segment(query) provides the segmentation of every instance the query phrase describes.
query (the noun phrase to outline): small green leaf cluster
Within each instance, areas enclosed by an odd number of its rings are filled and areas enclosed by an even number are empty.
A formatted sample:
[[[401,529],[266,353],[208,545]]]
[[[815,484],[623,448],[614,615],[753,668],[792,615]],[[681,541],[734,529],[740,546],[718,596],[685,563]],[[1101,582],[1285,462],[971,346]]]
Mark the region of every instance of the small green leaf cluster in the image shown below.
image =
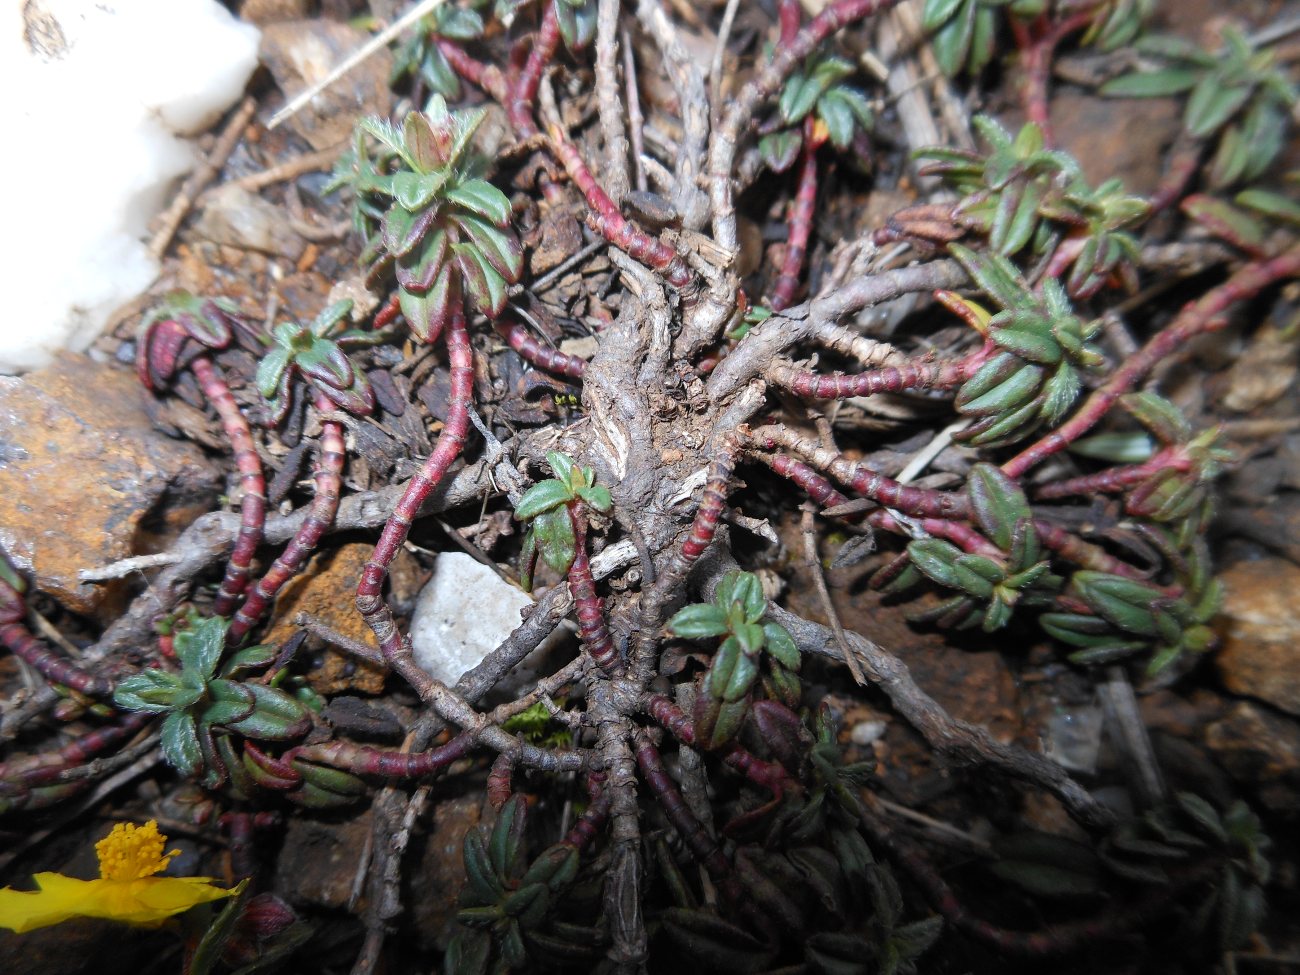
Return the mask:
[[[350,360],[343,348],[376,344],[384,339],[384,334],[355,329],[336,331],[337,326],[347,318],[353,304],[349,298],[335,303],[322,310],[309,325],[294,321],[283,321],[273,327],[269,336],[270,350],[262,357],[256,376],[256,385],[260,394],[266,399],[273,423],[280,423],[289,407],[291,381],[296,374],[341,409],[356,415],[367,415],[373,410],[375,402],[373,391],[364,372]]]
[[[521,736],[524,740],[539,747],[566,747],[572,742],[572,735],[564,725],[554,720],[544,701],[538,701],[526,709],[506,719],[502,725],[503,729],[513,735]]]
[[[1222,30],[1223,49],[1212,54],[1185,40],[1168,36],[1152,36],[1140,39],[1135,46],[1141,54],[1161,60],[1166,65],[1161,70],[1127,75],[1108,81],[1100,90],[1105,95],[1124,97],[1166,96],[1190,92],[1183,116],[1183,125],[1188,134],[1198,140],[1218,139],[1208,176],[1212,187],[1221,188],[1258,178],[1277,159],[1286,143],[1288,120],[1299,95],[1271,50],[1255,50],[1240,29],[1229,25]]]
[[[972,75],[977,74],[992,61],[997,51],[997,40],[1003,12],[1027,24],[1049,11],[1049,0],[926,0],[922,15],[922,27],[932,38],[932,48],[941,70],[951,78],[964,71]],[[1069,16],[1091,5],[1091,18],[1080,42],[1108,52],[1130,43],[1139,33],[1155,9],[1155,0],[1101,0],[1092,4],[1061,3],[1059,16]]]
[[[597,25],[597,0],[555,0],[555,10],[561,37],[567,49],[571,52],[576,52],[587,46],[595,36]]]
[[[467,832],[462,849],[467,880],[460,896],[459,923],[466,929],[457,934],[447,952],[443,969],[450,975],[467,975],[525,969],[532,953],[543,951],[557,938],[549,931],[551,916],[577,878],[580,856],[574,846],[560,842],[543,851],[530,865],[525,860],[526,801],[515,795],[501,809],[493,827],[479,826]]]
[[[219,748],[218,741],[232,734],[259,740],[285,740],[300,737],[309,729],[312,720],[305,706],[278,688],[238,679],[244,673],[270,665],[276,657],[275,647],[253,646],[233,653],[217,674],[224,648],[229,622],[221,617],[198,619],[176,633],[173,643],[180,673],[151,667],[119,682],[113,702],[125,710],[164,715],[160,745],[166,762],[185,776],[201,776],[205,786],[216,787],[226,780],[230,758],[230,747]]]
[[[759,662],[765,650],[769,665],[772,685],[778,699],[798,701],[800,688],[796,675],[800,664],[799,650],[788,632],[776,622],[762,622],[768,608],[757,576],[752,573],[735,570],[727,574],[716,588],[713,602],[685,606],[668,621],[667,628],[672,635],[686,639],[722,638],[706,673],[696,701],[695,726],[697,741],[702,748],[713,749],[735,738],[750,707],[750,694],[759,675]]]
[[[931,41],[936,60],[946,76],[953,77],[964,70],[972,75],[977,74],[991,62],[996,52],[996,42],[1000,24],[999,12],[1006,7],[1012,15],[1028,20],[1046,12],[1048,0],[926,0],[922,14],[922,29],[932,36]]]
[[[1060,284],[1051,278],[1044,281],[1041,295],[1034,292],[1007,259],[997,255],[978,253],[952,243],[949,248],[979,287],[1003,309],[988,321],[989,337],[999,350],[959,389],[954,403],[958,412],[976,421],[954,437],[975,446],[998,447],[1013,444],[1034,433],[1042,424],[1056,424],[1073,404],[1081,387],[1080,372],[1098,368],[1104,361],[1100,351],[1087,343],[1101,327],[1097,321],[1084,324],[1075,314]]]
[[[963,628],[979,624],[986,633],[1006,627],[1017,605],[1042,606],[1049,604],[1063,581],[1050,572],[1050,564],[1038,540],[1029,504],[1021,488],[993,464],[975,464],[968,481],[967,490],[974,519],[981,532],[1004,554],[1000,557],[967,553],[950,542],[934,537],[912,541],[905,551],[911,565],[886,580],[885,591],[903,591],[919,582],[922,576],[945,587],[958,593],[912,619]]]
[[[1198,537],[1177,554],[1177,586],[1171,588],[1095,570],[1076,570],[1065,592],[1066,609],[1043,614],[1038,621],[1046,633],[1078,649],[1069,656],[1072,662],[1089,665],[1106,664],[1142,653],[1149,655],[1146,673],[1152,676],[1160,673],[1185,656],[1203,654],[1216,643],[1209,625],[1222,601],[1222,586],[1210,576],[1209,558],[1202,539]],[[1155,536],[1170,544],[1174,538],[1165,533]]]
[[[539,482],[525,492],[515,510],[516,519],[530,523],[521,558],[524,589],[531,590],[532,567],[538,554],[549,567],[561,574],[567,572],[575,557],[576,543],[570,508],[580,503],[590,509],[603,514],[612,510],[612,499],[607,487],[595,484],[595,469],[578,466],[568,455],[555,451],[547,451],[547,461],[556,477]]]
[[[395,272],[401,311],[415,335],[422,341],[431,341],[443,328],[454,304],[467,297],[480,312],[494,318],[504,309],[509,285],[520,279],[523,263],[522,247],[510,227],[511,207],[506,195],[478,175],[478,166],[470,155],[471,139],[487,113],[485,109],[450,112],[442,95],[433,96],[425,113],[409,113],[400,129],[378,117],[367,117],[358,124],[352,148],[337,163],[329,189],[350,185],[354,191],[354,224],[367,241],[361,259],[371,285],[391,269]],[[374,151],[367,136],[379,143]]]
[[[171,379],[180,364],[179,354],[183,343],[189,339],[208,349],[221,349],[229,345],[235,329],[240,323],[237,309],[233,302],[222,298],[204,299],[181,289],[172,292],[142,320],[137,341],[137,372],[143,386],[157,392]]]
[[[1014,137],[988,116],[976,116],[973,123],[989,147],[988,153],[940,147],[919,150],[923,173],[940,176],[962,198],[953,217],[962,225],[988,237],[991,250],[1009,258],[1027,248],[1041,257],[1064,245],[1074,248],[1065,287],[1073,298],[1086,298],[1101,289],[1116,273],[1134,288],[1140,251],[1136,239],[1125,230],[1145,218],[1150,210],[1145,200],[1125,194],[1120,179],[1110,179],[1094,189],[1088,184],[1076,160],[1067,153],[1046,148],[1041,127],[1027,122]]]
[[[1237,193],[1231,202],[1219,197],[1202,194],[1191,194],[1180,203],[1180,208],[1189,216],[1220,238],[1256,257],[1267,257],[1275,242],[1270,239],[1278,228],[1284,228],[1293,236],[1300,228],[1300,205],[1293,196],[1256,186],[1252,186]],[[1288,180],[1293,182],[1300,178],[1300,172],[1288,174]]]
[[[1266,904],[1263,891],[1271,872],[1265,855],[1271,845],[1258,818],[1239,800],[1222,812],[1193,793],[1177,793],[1173,801],[1120,824],[1094,848],[1054,834],[1026,832],[1000,838],[993,843],[999,858],[988,867],[994,875],[1036,898],[1063,898],[1104,895],[1112,890],[1115,877],[1143,888],[1170,886],[1176,876],[1208,864],[1216,869],[1192,891],[1196,899],[1188,933],[1199,945],[1207,937],[1220,954],[1241,947],[1261,922]]]
[[[764,163],[775,172],[783,172],[792,166],[803,147],[805,119],[812,113],[820,129],[814,133],[814,148],[827,139],[841,152],[852,148],[856,157],[867,158],[871,154],[867,138],[874,124],[874,116],[866,96],[859,90],[841,82],[856,70],[848,61],[830,55],[812,54],[800,69],[793,72],[780,93],[777,116],[766,133],[760,137],[759,151]]]
[[[1233,458],[1232,452],[1220,445],[1220,431],[1215,428],[1196,433],[1182,413],[1174,404],[1154,393],[1146,392],[1123,396],[1119,403],[1139,421],[1162,446],[1176,448],[1184,464],[1170,465],[1154,473],[1130,490],[1125,497],[1125,510],[1130,514],[1164,524],[1175,525],[1191,521],[1183,534],[1197,533],[1206,527],[1213,513],[1212,484],[1222,473],[1223,465]]]
[[[462,42],[477,39],[483,35],[485,26],[481,15],[473,7],[452,3],[444,3],[422,19],[407,41],[397,48],[389,81],[392,86],[409,77],[418,78],[430,92],[455,100],[461,97],[460,78],[440,50],[437,42],[440,38]],[[478,0],[473,6],[481,6],[484,0]]]

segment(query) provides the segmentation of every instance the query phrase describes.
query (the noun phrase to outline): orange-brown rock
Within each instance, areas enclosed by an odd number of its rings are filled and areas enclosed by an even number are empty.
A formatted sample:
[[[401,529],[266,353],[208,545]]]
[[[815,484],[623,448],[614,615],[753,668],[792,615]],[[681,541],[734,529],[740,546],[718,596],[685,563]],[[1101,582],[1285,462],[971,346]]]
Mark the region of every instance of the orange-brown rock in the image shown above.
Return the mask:
[[[378,650],[371,630],[354,608],[353,599],[362,569],[373,548],[370,543],[354,542],[316,554],[302,573],[284,587],[274,607],[274,623],[263,639],[266,643],[281,643],[298,631],[294,619],[299,612],[319,619],[342,634]],[[314,691],[326,695],[347,691],[374,694],[382,691],[386,670],[326,646],[319,655],[320,665],[309,670],[307,677]],[[401,552],[395,561],[392,574],[396,584],[411,574],[409,554]]]
[[[1293,714],[1300,715],[1300,605],[1294,596],[1300,589],[1300,567],[1281,559],[1266,559],[1234,565],[1221,575],[1226,592],[1220,627],[1222,645],[1216,659],[1224,685],[1233,692],[1257,698]]]
[[[84,356],[64,355],[48,368],[20,377],[0,377],[0,544],[20,571],[66,607],[80,614],[111,613],[125,592],[126,582],[95,584],[79,583],[78,572],[138,554],[146,524],[164,499],[169,510],[211,499],[218,473],[195,446],[168,438],[154,429],[142,404],[145,394],[129,369],[94,363]]]

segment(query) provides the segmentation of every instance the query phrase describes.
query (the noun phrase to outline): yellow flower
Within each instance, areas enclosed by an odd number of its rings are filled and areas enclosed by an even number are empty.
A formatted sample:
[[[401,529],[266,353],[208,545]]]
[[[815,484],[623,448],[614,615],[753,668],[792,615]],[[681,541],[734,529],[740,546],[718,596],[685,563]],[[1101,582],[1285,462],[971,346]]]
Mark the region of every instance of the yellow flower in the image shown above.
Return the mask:
[[[100,867],[100,879],[84,881],[49,872],[34,875],[39,891],[0,890],[0,926],[21,933],[77,917],[107,918],[137,925],[154,926],[199,904],[230,896],[236,891],[211,886],[212,877],[156,877],[180,851],[163,852],[167,837],[160,834],[155,820],[142,826],[119,822],[96,846]]]

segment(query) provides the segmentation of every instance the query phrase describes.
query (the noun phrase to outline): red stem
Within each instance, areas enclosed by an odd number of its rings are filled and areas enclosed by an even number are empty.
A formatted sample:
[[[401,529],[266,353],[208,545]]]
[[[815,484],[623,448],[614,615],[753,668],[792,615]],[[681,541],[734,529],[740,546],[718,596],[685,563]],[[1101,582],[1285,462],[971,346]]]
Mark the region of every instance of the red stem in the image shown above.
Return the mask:
[[[791,306],[800,286],[803,265],[812,231],[818,183],[816,152],[813,135],[814,121],[811,113],[805,121],[803,143],[796,195],[791,204],[788,220],[789,228],[786,247],[778,277],[772,290],[770,305],[773,311],[780,311]],[[795,1],[794,8],[796,34],[800,7]],[[791,4],[783,4],[781,12],[784,36],[786,7]]]
[[[216,410],[224,432],[231,444],[240,478],[242,493],[240,509],[241,525],[213,610],[215,615],[229,618],[248,583],[251,561],[262,540],[266,508],[265,485],[261,461],[254,446],[250,426],[239,409],[219,368],[206,356],[199,356],[192,361],[190,366],[204,394]]]
[[[582,380],[587,363],[578,357],[566,354],[543,344],[518,323],[508,323],[500,319],[495,322],[496,329],[514,351],[530,364],[538,368],[574,379]]]
[[[587,785],[589,797],[589,805],[566,835],[563,842],[581,851],[587,848],[595,839],[608,817],[612,803],[612,792],[602,786],[606,778],[604,773],[593,772],[588,777]]]
[[[1051,59],[1058,44],[1067,36],[1091,23],[1096,10],[1084,10],[1053,24],[1035,37],[1032,30],[1027,28],[1013,16],[1012,21],[1013,29],[1024,60],[1024,76],[1022,96],[1027,120],[1038,124],[1042,131],[1045,145],[1050,148],[1055,144],[1051,127],[1048,98]]]
[[[780,796],[792,784],[786,771],[779,763],[765,762],[736,742],[732,741],[723,747],[719,752],[724,762],[753,782]],[[664,694],[650,694],[643,699],[642,708],[653,720],[667,730],[683,745],[695,746],[694,726],[690,717]]]
[[[357,745],[343,741],[335,741],[299,747],[286,754],[286,764],[290,767],[294,757],[361,775],[407,779],[428,776],[465,757],[474,747],[473,734],[464,731],[442,746],[425,751],[412,753]]]
[[[579,637],[586,651],[602,670],[611,675],[622,669],[623,661],[614,645],[605,620],[603,601],[597,594],[586,549],[586,520],[581,511],[571,506],[568,510],[575,536],[575,555],[568,573],[568,580],[579,624]]]
[[[655,795],[666,816],[699,863],[703,864],[716,882],[731,874],[731,867],[718,845],[686,804],[680,791],[669,775],[659,752],[643,730],[637,733],[635,757],[643,779]]]
[[[1194,337],[1221,329],[1228,323],[1224,313],[1235,304],[1250,298],[1273,283],[1300,274],[1300,244],[1275,258],[1244,265],[1227,280],[1198,299],[1185,305],[1176,318],[1114,372],[1108,381],[1092,393],[1070,420],[1026,449],[1003,465],[1002,469],[1010,477],[1017,478],[1048,457],[1064,449],[1098,423],[1116,401],[1131,389],[1161,360],[1181,349]]]
[[[561,35],[554,5],[561,0],[550,0],[546,6],[539,29],[535,37],[527,60],[510,88],[506,107],[509,120],[519,139],[525,139],[535,135],[539,132],[532,113],[541,79],[547,65],[552,60],[561,40]]]
[[[963,384],[974,375],[992,352],[987,346],[961,359],[911,362],[900,366],[890,366],[851,375],[824,375],[780,365],[768,373],[772,380],[798,395],[816,399],[836,399],[885,393],[894,393],[906,390],[949,389]]]
[[[576,148],[557,125],[550,125],[548,130],[554,150],[572,181],[583,195],[589,208],[588,223],[592,230],[637,260],[661,274],[674,288],[684,289],[694,281],[694,275],[683,259],[672,247],[628,221],[597,181]]]
[[[291,540],[272,566],[252,589],[229,628],[227,638],[229,644],[234,647],[263,617],[279,590],[301,569],[323,535],[333,523],[339,502],[341,478],[345,457],[345,447],[342,424],[336,420],[323,419],[318,461],[315,473],[315,495],[306,517]],[[331,412],[334,404],[322,395],[316,397],[316,409],[322,413]]]
[[[453,69],[461,77],[483,90],[497,102],[504,105],[509,97],[509,86],[505,76],[498,67],[481,62],[466,53],[461,46],[444,38],[438,38],[436,43],[439,49]]]
[[[1115,467],[1091,474],[1055,482],[1038,487],[1035,492],[1037,498],[1046,500],[1078,495],[1089,495],[1099,493],[1120,493],[1166,470],[1186,472],[1190,469],[1191,463],[1182,447],[1168,447],[1161,450],[1144,463]]]
[[[948,519],[970,517],[969,500],[965,494],[911,487],[877,472],[862,464],[851,462],[837,452],[818,447],[779,425],[754,429],[749,435],[750,442],[761,449],[772,450],[783,447],[803,453],[814,468],[823,471],[855,492],[884,506],[897,509],[910,516]]]
[[[450,313],[446,339],[450,369],[450,391],[445,424],[433,451],[409,483],[385,525],[373,551],[362,572],[356,595],[357,609],[375,634],[385,659],[391,663],[408,651],[395,624],[392,612],[382,597],[382,588],[390,564],[400,549],[420,508],[463,449],[468,433],[473,377],[473,356],[466,330],[463,308],[454,303]]]
[[[83,695],[101,697],[109,696],[115,688],[112,681],[84,670],[49,647],[31,633],[26,624],[26,608],[23,595],[0,577],[0,642],[16,656],[26,662],[51,683],[67,687]]]
[[[375,315],[372,322],[372,329],[376,331],[385,328],[395,320],[400,312],[400,298],[399,294],[394,294],[388,301]]]
[[[734,468],[735,449],[723,449],[711,462],[707,478],[689,536],[682,546],[680,557],[688,567],[698,560],[711,543],[726,505],[728,481]]]
[[[55,780],[63,771],[82,764],[128,738],[151,720],[152,716],[144,714],[128,714],[120,717],[116,724],[100,728],[80,736],[51,754],[28,756],[0,765],[0,782],[25,789],[40,786]]]

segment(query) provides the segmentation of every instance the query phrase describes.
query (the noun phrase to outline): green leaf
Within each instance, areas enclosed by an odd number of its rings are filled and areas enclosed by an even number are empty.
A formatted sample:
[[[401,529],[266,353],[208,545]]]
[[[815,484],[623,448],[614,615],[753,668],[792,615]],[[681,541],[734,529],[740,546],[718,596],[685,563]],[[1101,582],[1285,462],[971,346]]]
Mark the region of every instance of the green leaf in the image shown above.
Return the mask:
[[[296,738],[306,733],[311,727],[310,713],[303,704],[279,689],[256,683],[246,683],[238,686],[255,696],[255,708],[246,718],[225,724],[228,729],[254,739],[281,740]]]
[[[1078,440],[1071,444],[1068,448],[1070,452],[1080,456],[1122,464],[1133,464],[1143,462],[1151,458],[1155,451],[1155,445],[1148,435],[1134,431],[1133,432],[1100,434]]]
[[[1175,795],[1175,801],[1182,811],[1188,815],[1201,833],[1220,843],[1227,843],[1229,838],[1219,814],[1210,803],[1195,794],[1187,792],[1180,792]]]
[[[497,318],[503,310],[508,296],[508,288],[506,280],[492,265],[478,248],[470,244],[458,243],[451,247],[461,273],[463,282],[468,294],[480,312],[490,318]]]
[[[1300,202],[1282,194],[1262,189],[1251,188],[1236,194],[1235,201],[1241,205],[1273,218],[1300,225]]]
[[[695,604],[684,607],[667,622],[667,630],[675,636],[685,639],[700,639],[724,635],[730,630],[726,612],[721,608],[713,604]]]
[[[764,163],[774,172],[784,172],[792,166],[797,158],[802,147],[802,136],[798,128],[790,128],[762,136],[759,141],[759,153]]]
[[[1013,531],[1018,523],[1032,518],[1028,502],[1021,488],[997,466],[981,462],[973,466],[967,484],[967,489],[976,521],[982,532],[1004,551],[1011,550]]]
[[[1161,442],[1168,445],[1186,442],[1192,435],[1192,427],[1180,409],[1168,400],[1152,392],[1125,394],[1118,403]]]
[[[512,215],[512,211],[509,200],[502,191],[483,179],[469,179],[447,191],[446,200],[483,217],[499,228],[504,228],[509,225]]]
[[[224,648],[226,633],[229,622],[222,617],[210,617],[193,621],[190,626],[178,632],[174,638],[173,645],[177,657],[184,669],[208,678],[213,675]]]
[[[950,253],[954,256],[980,288],[1004,308],[1010,309],[1024,306],[1026,298],[1030,297],[1029,288],[1011,263],[1001,256],[975,252],[959,244],[948,244]]]
[[[558,479],[547,479],[536,484],[525,493],[516,507],[515,516],[521,521],[527,521],[542,513],[566,504],[573,499],[573,494],[567,484]]]
[[[742,605],[746,622],[755,623],[761,619],[766,609],[766,601],[763,595],[761,582],[754,573],[741,572],[736,575],[728,600]]]
[[[961,580],[954,568],[955,561],[963,553],[951,543],[938,539],[922,539],[911,542],[907,547],[908,556],[920,571],[934,581],[949,588],[957,589],[961,588]]]
[[[187,712],[176,712],[171,714],[164,720],[161,731],[160,746],[164,759],[183,776],[190,777],[196,775],[202,767],[202,758],[194,719]]]
[[[965,0],[926,0],[922,15],[922,29],[927,33],[932,32],[952,18]]]
[[[741,623],[734,628],[733,636],[746,654],[753,656],[759,652],[763,646],[765,635],[763,628],[756,623]]]
[[[1252,92],[1252,85],[1226,85],[1219,72],[1207,75],[1196,85],[1187,104],[1184,117],[1184,125],[1193,137],[1204,138],[1212,134],[1228,121],[1248,100]]]
[[[205,724],[214,725],[227,725],[242,720],[252,714],[256,705],[254,694],[238,683],[222,679],[215,679],[208,682],[207,688],[210,700],[199,716],[199,720]]]
[[[576,543],[571,519],[567,507],[562,506],[547,509],[533,519],[533,523],[538,549],[544,561],[555,571],[562,574],[567,572],[576,554]]]
[[[715,654],[704,680],[703,689],[706,696],[729,703],[734,703],[745,697],[758,675],[757,661],[744,652],[739,642],[732,638],[725,639]]]
[[[798,671],[801,661],[799,650],[793,639],[785,628],[774,622],[765,622],[763,627],[767,652],[789,671]]]
[[[588,506],[597,511],[606,513],[612,509],[612,498],[608,489],[602,485],[594,485],[596,486],[579,488],[576,493]]]
[[[182,684],[179,678],[165,671],[149,668],[118,682],[114,695],[114,703],[127,710],[148,713],[162,713],[174,710],[182,710],[197,701],[203,691]]]
[[[954,77],[959,73],[967,60],[976,26],[977,4],[976,0],[965,0],[957,8],[957,12],[939,28],[932,38],[932,49],[940,68],[947,77]],[[978,66],[971,64],[971,71],[978,71]]]
[[[1193,88],[1201,76],[1201,72],[1187,69],[1167,69],[1159,71],[1130,74],[1109,80],[1098,89],[1101,95],[1112,97],[1159,97],[1180,94]]]

